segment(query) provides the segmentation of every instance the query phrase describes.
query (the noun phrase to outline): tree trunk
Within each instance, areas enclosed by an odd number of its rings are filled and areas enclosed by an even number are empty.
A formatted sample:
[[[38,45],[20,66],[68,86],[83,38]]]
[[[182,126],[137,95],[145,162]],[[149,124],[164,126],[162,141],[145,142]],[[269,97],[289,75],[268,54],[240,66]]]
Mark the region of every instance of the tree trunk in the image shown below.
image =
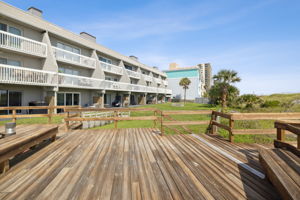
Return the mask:
[[[186,87],[184,90],[184,104],[185,106],[186,98]]]
[[[227,106],[227,92],[226,88],[224,88],[222,94],[222,100],[221,98],[222,103],[221,101],[222,105],[221,104],[222,107],[222,111],[223,113]]]

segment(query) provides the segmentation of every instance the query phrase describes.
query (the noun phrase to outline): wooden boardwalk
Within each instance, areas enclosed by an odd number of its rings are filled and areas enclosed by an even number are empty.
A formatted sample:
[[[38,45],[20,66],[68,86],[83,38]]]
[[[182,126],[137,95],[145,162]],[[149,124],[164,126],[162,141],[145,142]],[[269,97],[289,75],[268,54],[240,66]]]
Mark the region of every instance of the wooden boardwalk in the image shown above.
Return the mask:
[[[156,129],[140,129],[98,130],[75,130],[62,135],[59,139],[15,166],[7,173],[0,177],[0,199],[115,199],[252,199],[278,199],[278,195],[269,182],[256,175],[244,166],[245,164],[250,168],[262,173],[258,160],[258,153],[254,146],[229,144],[211,137],[205,136],[201,140],[193,135],[159,136]],[[238,164],[235,158],[243,163]]]

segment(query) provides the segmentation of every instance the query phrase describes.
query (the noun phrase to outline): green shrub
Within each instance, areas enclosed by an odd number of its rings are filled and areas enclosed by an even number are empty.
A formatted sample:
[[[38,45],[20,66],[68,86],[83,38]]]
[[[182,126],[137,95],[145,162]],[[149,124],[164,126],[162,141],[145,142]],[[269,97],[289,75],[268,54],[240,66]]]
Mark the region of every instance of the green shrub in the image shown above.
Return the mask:
[[[270,100],[268,101],[269,100],[266,101],[262,104],[261,105],[262,108],[269,108],[276,107],[280,106],[280,101],[274,100]]]

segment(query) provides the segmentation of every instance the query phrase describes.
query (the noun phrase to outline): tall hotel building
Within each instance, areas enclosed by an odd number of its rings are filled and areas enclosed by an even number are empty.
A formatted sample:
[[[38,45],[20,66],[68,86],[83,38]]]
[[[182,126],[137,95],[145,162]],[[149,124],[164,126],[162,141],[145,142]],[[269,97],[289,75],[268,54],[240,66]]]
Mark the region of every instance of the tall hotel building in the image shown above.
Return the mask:
[[[50,105],[76,105],[87,106],[96,105],[100,107],[111,106],[114,101],[120,101],[121,106],[161,102],[165,101],[171,94],[171,90],[167,88],[168,83],[166,78],[166,74],[153,67],[148,66],[139,62],[135,56],[127,57],[96,43],[96,38],[88,33],[83,32],[78,35],[46,21],[42,18],[42,11],[32,7],[24,11],[0,1],[0,107],[5,106],[26,106],[35,101],[43,101]]]

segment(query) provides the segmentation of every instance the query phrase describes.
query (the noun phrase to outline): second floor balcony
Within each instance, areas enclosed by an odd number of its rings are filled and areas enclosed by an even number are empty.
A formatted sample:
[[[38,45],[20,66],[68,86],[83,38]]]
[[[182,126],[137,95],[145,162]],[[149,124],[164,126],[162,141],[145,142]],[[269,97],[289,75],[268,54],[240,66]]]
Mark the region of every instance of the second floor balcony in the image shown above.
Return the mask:
[[[123,75],[123,68],[112,64],[106,63],[102,61],[99,61],[101,67],[103,71],[110,73],[121,75]]]
[[[121,82],[110,81],[106,80],[87,77],[67,74],[34,69],[0,64],[0,83],[7,84],[31,85],[40,86],[46,86],[74,88],[101,90],[129,91],[134,92],[157,93],[166,93],[171,92],[164,88],[159,88],[140,85]]]
[[[138,72],[131,70],[126,69],[126,71],[129,77],[137,79],[140,79],[141,78],[141,74]]]
[[[153,81],[153,77],[152,77],[148,75],[144,74],[142,75],[145,81],[152,82]]]
[[[54,47],[52,47],[54,54],[57,60],[68,63],[94,69],[96,66],[96,59],[71,52],[60,48]]]
[[[24,37],[20,36],[0,30],[0,48],[2,48],[23,53],[42,57],[46,57],[47,55],[47,45],[44,43],[29,39],[29,38]]]

